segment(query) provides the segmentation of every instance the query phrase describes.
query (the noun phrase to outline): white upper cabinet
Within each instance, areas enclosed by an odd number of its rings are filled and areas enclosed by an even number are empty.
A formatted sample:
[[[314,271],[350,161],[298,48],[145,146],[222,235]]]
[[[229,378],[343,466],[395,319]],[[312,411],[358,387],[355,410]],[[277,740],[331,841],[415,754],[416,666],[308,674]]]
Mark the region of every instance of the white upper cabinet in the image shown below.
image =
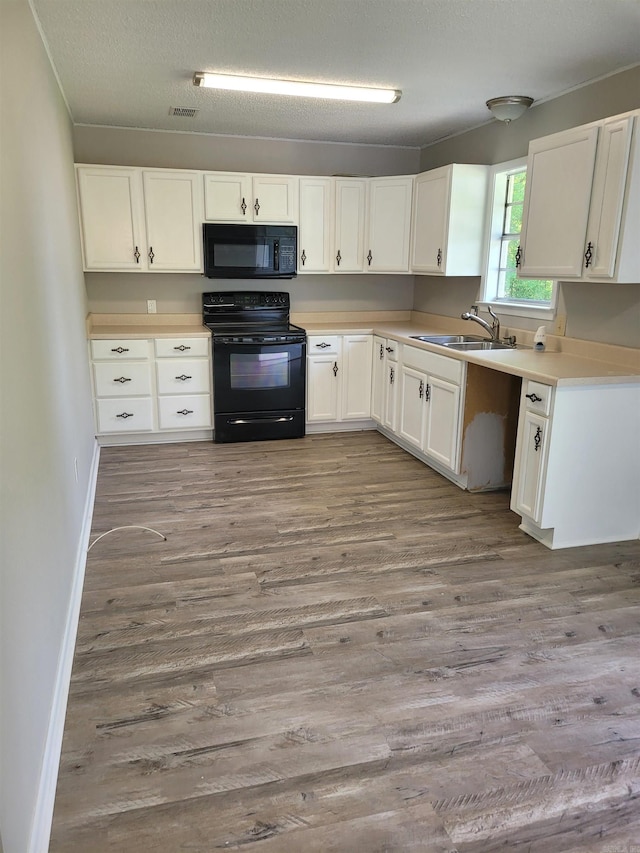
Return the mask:
[[[367,193],[367,179],[349,179],[337,178],[335,182],[335,221],[333,271],[337,273],[345,273],[362,272],[364,264],[365,217]]]
[[[77,184],[84,266],[84,270],[106,270],[139,271],[146,268],[146,242],[141,175],[140,169],[131,168],[76,166]]]
[[[298,274],[311,273],[328,273],[331,268],[332,179],[327,177],[300,178],[299,192],[300,204],[298,242]]]
[[[636,282],[640,281],[640,252],[637,236],[640,213],[640,142],[637,129],[638,118],[636,113],[602,121],[532,141],[529,147],[519,273],[522,277]]]
[[[147,242],[147,262],[149,271],[200,271],[202,267],[201,231],[202,203],[202,186],[199,174],[174,170],[143,172],[144,201]]]
[[[582,269],[584,247],[599,128],[592,126],[584,129],[576,129],[531,141],[529,148],[520,250],[521,256],[519,271],[521,275],[540,279],[580,277]]]
[[[294,176],[259,174],[255,175],[227,172],[209,172],[204,174],[205,215],[206,221],[225,222],[269,223],[298,224],[298,178]]]
[[[411,268],[413,272],[434,275],[463,276],[481,274],[484,243],[484,227],[489,167],[480,165],[453,164],[417,175],[414,180],[412,228]]]
[[[368,272],[407,272],[409,268],[409,251],[411,228],[411,207],[413,183],[413,175],[370,179],[369,184],[368,233],[369,239],[364,269]]]
[[[202,267],[201,256],[202,193],[199,173],[179,170],[146,170],[100,166],[77,166],[77,182],[84,264],[85,270],[154,271],[200,271]]]

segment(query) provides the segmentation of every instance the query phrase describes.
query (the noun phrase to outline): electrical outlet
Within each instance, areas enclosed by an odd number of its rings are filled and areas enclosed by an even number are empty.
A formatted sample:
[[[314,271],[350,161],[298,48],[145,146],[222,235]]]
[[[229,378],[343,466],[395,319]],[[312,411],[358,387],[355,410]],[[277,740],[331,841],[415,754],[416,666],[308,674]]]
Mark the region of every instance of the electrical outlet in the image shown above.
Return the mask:
[[[147,301],[147,313],[152,314],[158,313],[157,312],[157,307],[156,300],[150,299],[148,300]]]
[[[552,334],[560,336],[564,336],[566,331],[566,326],[567,318],[566,314],[557,314],[553,325]]]

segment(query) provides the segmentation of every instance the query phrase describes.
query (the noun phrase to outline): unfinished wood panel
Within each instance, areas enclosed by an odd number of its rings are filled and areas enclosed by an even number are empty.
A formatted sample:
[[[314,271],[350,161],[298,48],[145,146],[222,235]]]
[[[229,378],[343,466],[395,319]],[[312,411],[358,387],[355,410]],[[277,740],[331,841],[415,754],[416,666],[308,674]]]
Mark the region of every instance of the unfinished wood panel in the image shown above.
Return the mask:
[[[468,362],[463,420],[461,473],[468,477],[467,488],[472,492],[506,487],[511,484],[513,469],[521,383],[520,378]]]

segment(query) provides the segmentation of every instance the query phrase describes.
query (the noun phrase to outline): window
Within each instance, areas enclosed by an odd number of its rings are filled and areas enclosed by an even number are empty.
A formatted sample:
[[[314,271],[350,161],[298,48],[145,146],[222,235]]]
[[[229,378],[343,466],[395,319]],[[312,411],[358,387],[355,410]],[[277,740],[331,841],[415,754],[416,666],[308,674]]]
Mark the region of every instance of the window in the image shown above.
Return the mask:
[[[493,172],[493,192],[489,214],[490,229],[486,271],[483,284],[483,301],[498,307],[501,311],[526,316],[548,318],[555,308],[556,294],[556,282],[551,280],[524,279],[518,278],[516,263],[521,231],[526,175],[526,159],[495,166]]]

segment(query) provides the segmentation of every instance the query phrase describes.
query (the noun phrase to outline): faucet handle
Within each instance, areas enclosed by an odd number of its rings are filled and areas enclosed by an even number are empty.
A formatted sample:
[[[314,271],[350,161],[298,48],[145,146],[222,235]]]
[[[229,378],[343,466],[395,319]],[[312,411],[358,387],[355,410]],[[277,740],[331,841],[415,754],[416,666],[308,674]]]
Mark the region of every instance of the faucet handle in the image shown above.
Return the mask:
[[[475,316],[478,316],[478,307],[475,303],[471,306],[471,310]]]

